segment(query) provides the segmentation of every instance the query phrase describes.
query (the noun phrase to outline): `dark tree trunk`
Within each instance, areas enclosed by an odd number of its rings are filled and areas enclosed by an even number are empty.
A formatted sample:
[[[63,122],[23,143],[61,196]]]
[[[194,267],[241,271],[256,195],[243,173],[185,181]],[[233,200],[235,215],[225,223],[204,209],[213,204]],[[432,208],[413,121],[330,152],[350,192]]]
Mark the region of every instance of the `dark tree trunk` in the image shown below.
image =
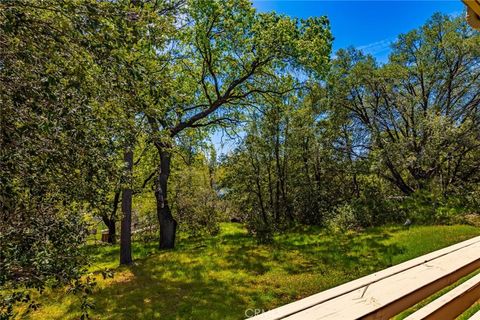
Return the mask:
[[[110,218],[106,215],[102,216],[103,223],[107,226],[109,232],[109,236],[107,242],[111,244],[115,244],[116,240],[116,231],[115,220]]]
[[[121,228],[120,251],[120,264],[127,265],[132,263],[131,250],[131,223],[132,203],[132,199],[133,191],[131,187],[131,183],[133,166],[133,151],[129,147],[125,152],[124,156],[124,160],[126,164],[126,172],[124,176],[124,184],[125,186],[122,193],[122,215]]]
[[[385,163],[391,174],[391,177],[384,175],[385,178],[390,181],[407,196],[411,195],[414,191],[405,181],[402,177],[401,175],[396,169],[389,159],[386,159]]]
[[[116,242],[116,214],[118,207],[120,196],[121,191],[116,191],[114,196],[112,213],[111,213],[110,217],[106,214],[102,215],[102,219],[104,223],[107,227],[109,232],[108,243],[113,244],[117,243]]]
[[[160,227],[160,234],[159,249],[173,249],[175,244],[177,222],[173,217],[168,202],[167,197],[168,193],[167,192],[168,180],[170,173],[170,166],[171,156],[170,152],[161,147],[158,147],[160,155],[160,164],[156,184],[155,193],[157,208],[157,215]]]
[[[110,220],[110,224],[108,226],[109,235],[108,239],[108,243],[113,244],[117,243],[116,242],[116,225],[115,220]]]
[[[380,175],[387,179],[392,183],[407,196],[411,195],[415,190],[407,184],[398,171],[386,152],[384,152],[384,161],[391,175],[391,176],[387,175],[384,173],[380,173]],[[380,137],[377,137],[376,141],[381,150],[385,151],[385,147]]]
[[[170,209],[167,203],[163,208],[157,208],[157,213],[159,221],[160,227],[160,236],[159,249],[173,249],[175,244],[177,221],[172,217]]]

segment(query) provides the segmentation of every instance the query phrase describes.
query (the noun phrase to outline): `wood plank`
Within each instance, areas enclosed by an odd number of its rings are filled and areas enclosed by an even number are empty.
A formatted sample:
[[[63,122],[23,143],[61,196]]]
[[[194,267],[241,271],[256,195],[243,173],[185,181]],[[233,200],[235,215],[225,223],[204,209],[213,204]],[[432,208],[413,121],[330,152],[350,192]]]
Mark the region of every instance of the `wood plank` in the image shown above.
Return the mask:
[[[283,319],[291,315],[295,314],[339,297],[346,294],[354,292],[392,276],[398,274],[426,263],[440,258],[457,251],[480,243],[480,237],[476,237],[413,259],[358,279],[305,298],[266,312],[250,319],[259,320],[274,320]]]
[[[406,318],[405,320],[436,319],[454,319],[461,314],[477,301],[480,297],[480,273],[445,294],[417,311]]]
[[[476,0],[462,0],[465,4],[466,5],[471,9],[479,16],[480,16],[480,1]]]
[[[284,319],[299,319],[304,320],[325,319],[388,319],[443,288],[453,283],[462,277],[480,268],[480,244],[478,243],[467,247],[392,276],[375,283],[290,316]]]

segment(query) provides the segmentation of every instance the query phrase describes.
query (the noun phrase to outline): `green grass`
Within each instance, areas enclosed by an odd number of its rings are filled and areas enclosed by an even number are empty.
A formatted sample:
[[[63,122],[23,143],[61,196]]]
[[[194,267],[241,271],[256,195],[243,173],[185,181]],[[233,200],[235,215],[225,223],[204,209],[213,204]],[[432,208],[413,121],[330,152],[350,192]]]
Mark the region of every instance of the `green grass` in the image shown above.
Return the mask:
[[[479,300],[456,319],[461,320],[467,320],[475,314],[480,311],[480,300]]]
[[[480,234],[480,229],[469,226],[420,226],[407,229],[395,227],[386,227],[370,229],[360,233],[350,232],[332,235],[316,227],[301,227],[278,236],[272,245],[258,245],[239,224],[223,224],[221,233],[217,236],[203,239],[181,239],[174,251],[158,251],[154,243],[143,245],[135,242],[134,249],[135,264],[130,267],[118,267],[118,246],[92,246],[88,249],[94,261],[91,271],[97,271],[102,268],[115,268],[115,278],[106,280],[100,279],[93,297],[97,308],[92,312],[92,319],[243,319],[247,309],[271,309],[412,258],[467,239]],[[79,317],[79,306],[76,298],[64,294],[61,289],[41,296],[42,308],[26,317],[32,319],[75,319]]]

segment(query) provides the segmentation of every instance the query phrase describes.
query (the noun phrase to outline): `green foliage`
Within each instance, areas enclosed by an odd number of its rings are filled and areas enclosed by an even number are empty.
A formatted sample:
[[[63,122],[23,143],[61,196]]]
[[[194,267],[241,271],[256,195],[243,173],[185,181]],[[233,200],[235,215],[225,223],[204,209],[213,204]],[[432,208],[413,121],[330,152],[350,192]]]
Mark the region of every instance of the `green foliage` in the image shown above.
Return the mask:
[[[0,287],[11,286],[15,288],[23,286],[42,289],[45,283],[53,281],[64,285],[70,278],[78,276],[81,271],[79,267],[84,263],[84,257],[79,248],[83,245],[86,234],[85,224],[83,224],[78,214],[60,212],[50,208],[44,211],[36,211],[34,215],[24,211],[23,219],[14,221],[10,220],[8,225],[4,225],[0,234],[1,264],[1,270]]]
[[[339,231],[344,232],[348,230],[353,230],[359,227],[358,222],[354,208],[347,204],[345,204],[336,208],[331,214],[331,217],[328,219],[326,224],[328,228],[334,231]]]
[[[189,158],[186,163],[180,164],[175,167],[172,174],[172,209],[175,217],[179,222],[182,230],[194,236],[205,234],[216,235],[219,231],[219,222],[224,221],[226,218],[220,210],[218,196],[214,187],[215,179],[214,172],[214,168],[209,168],[204,155],[200,154],[187,156]]]
[[[25,291],[15,291],[10,294],[0,293],[0,320],[7,320],[13,318],[16,314],[14,310],[14,307],[20,304],[27,304],[27,312],[33,311],[37,310],[40,306],[39,304],[32,300],[29,293]]]
[[[387,63],[379,65],[374,58],[353,49],[340,50],[333,61],[326,82],[308,86],[285,95],[281,99],[269,98],[262,100],[262,110],[249,115],[250,123],[240,147],[223,162],[228,173],[224,181],[228,197],[232,198],[236,208],[250,224],[252,230],[259,229],[260,233],[277,231],[299,223],[322,225],[333,224],[341,228],[364,227],[392,223],[403,223],[408,216],[418,223],[450,223],[462,215],[463,211],[473,213],[478,211],[478,187],[480,162],[479,81],[479,68],[471,68],[480,62],[479,34],[470,30],[461,18],[434,15],[423,27],[400,36]],[[286,81],[278,85],[288,85]]]
[[[353,134],[363,138],[359,144],[363,153],[369,153],[373,171],[391,183],[406,196],[417,190],[441,191],[444,195],[454,194],[460,189],[471,188],[478,179],[479,155],[478,134],[480,130],[478,119],[479,109],[478,93],[480,89],[478,79],[478,68],[472,68],[480,59],[479,43],[480,35],[470,30],[462,19],[435,15],[423,27],[400,36],[398,41],[393,45],[393,51],[388,63],[380,65],[372,58],[354,50],[341,50],[333,64],[331,76],[331,90],[332,107],[345,111]]]
[[[30,297],[36,292],[42,294],[47,287],[61,287],[66,285],[74,287],[84,281],[81,277],[86,270],[85,265],[87,257],[82,249],[86,236],[86,224],[81,220],[81,216],[71,211],[62,212],[57,209],[48,208],[41,210],[37,206],[35,213],[23,211],[23,219],[14,221],[11,217],[8,225],[3,225],[0,234],[0,289],[1,316],[8,319],[14,316],[14,307],[19,304],[26,305],[27,310],[35,310],[39,305],[36,300]],[[88,308],[84,308],[83,313],[88,315]],[[87,299],[85,294],[82,299]],[[90,288],[95,284],[89,284]]]
[[[3,318],[14,317],[17,302],[32,310],[39,306],[30,294],[70,285],[68,292],[81,296],[79,317],[87,318],[93,307],[91,295],[97,282],[95,276],[85,276],[88,253],[83,252],[88,224],[99,217],[114,232],[121,190],[130,189],[135,193],[133,230],[146,243],[158,233],[157,222],[178,219],[182,233],[192,235],[176,256],[167,252],[153,262],[145,261],[131,269],[145,283],[156,282],[156,265],[163,267],[160,279],[169,293],[164,306],[181,302],[168,300],[184,274],[195,276],[188,286],[205,287],[190,305],[211,292],[204,272],[226,266],[228,282],[239,274],[246,285],[268,287],[253,281],[252,275],[266,275],[264,285],[283,274],[307,286],[306,291],[329,286],[337,282],[305,274],[309,270],[321,275],[332,263],[342,267],[328,276],[346,280],[401,259],[404,248],[388,243],[389,233],[406,234],[409,230],[377,229],[381,234],[357,234],[353,230],[411,219],[416,224],[456,222],[461,215],[478,213],[480,158],[480,67],[480,36],[466,27],[462,20],[436,15],[424,26],[399,37],[388,63],[382,64],[354,49],[340,50],[330,62],[332,38],[327,17],[295,19],[273,13],[257,13],[248,0],[193,0],[185,1],[9,0],[0,2],[0,97],[1,111],[0,186],[0,311]],[[205,143],[212,130],[229,128],[247,119],[239,146],[218,164],[214,149]],[[247,230],[263,244],[258,245],[242,231],[228,225],[229,232],[220,233],[220,222],[234,217],[246,222]],[[329,226],[343,232],[334,236],[309,227],[306,233],[276,235],[289,229],[301,230],[301,225]],[[277,302],[278,288],[260,297],[249,291],[247,301],[269,306]],[[123,152],[134,151],[134,169],[126,173]],[[129,294],[137,289],[129,277],[120,289]],[[235,291],[226,297],[233,303],[245,297]],[[105,247],[99,254],[116,255],[116,247]],[[140,248],[142,258],[152,252],[148,244]],[[188,256],[204,245],[202,256]],[[188,315],[199,315],[182,304]],[[219,273],[216,286],[226,282]],[[272,261],[262,262],[273,250]],[[376,258],[374,265],[368,265],[372,255]],[[140,315],[155,316],[148,310]],[[220,259],[212,258],[220,249]],[[439,244],[427,244],[429,250]]]
[[[86,276],[85,279],[77,279],[73,281],[72,285],[68,288],[67,292],[72,294],[81,296],[80,305],[81,316],[80,317],[81,320],[89,319],[89,313],[94,307],[94,303],[90,297],[92,294],[94,289],[97,284],[94,278],[90,276]]]
[[[247,308],[271,309],[371,273],[475,236],[479,235],[479,229],[471,226],[413,226],[409,229],[389,227],[367,229],[363,232],[349,232],[331,234],[318,227],[301,227],[276,235],[270,245],[259,245],[240,224],[221,224],[221,232],[213,237],[181,239],[175,251],[159,252],[155,250],[155,243],[146,244],[134,243],[133,254],[139,258],[132,268],[117,267],[118,246],[105,246],[89,247],[90,252],[99,268],[115,267],[115,278],[105,280],[97,278],[98,285],[93,295],[97,307],[92,312],[92,318],[113,319],[219,319],[236,319],[244,317]],[[26,319],[79,319],[79,302],[67,297],[61,290],[49,293],[41,299],[42,308],[30,314]]]
[[[404,223],[406,219],[405,211],[401,210],[400,206],[405,197],[397,195],[396,193],[392,191],[389,185],[385,183],[382,179],[374,175],[370,175],[368,176],[364,176],[359,179],[359,183],[362,187],[362,191],[359,196],[350,201],[351,205],[355,208],[356,216],[358,220],[358,224],[363,227],[369,227],[390,224]]]
[[[48,1],[3,1],[0,5],[0,61],[0,100],[2,105],[0,161],[1,165],[0,188],[1,288],[34,288],[41,291],[46,287],[63,285],[71,281],[79,281],[87,258],[80,249],[85,240],[85,222],[93,215],[103,215],[111,212],[110,202],[113,191],[117,188],[122,164],[118,162],[119,149],[127,136],[123,131],[131,121],[121,113],[126,96],[131,96],[132,86],[125,94],[125,72],[133,72],[138,80],[139,72],[132,67],[125,71],[122,64],[131,60],[133,54],[125,51],[130,34],[124,17],[127,12],[126,2],[92,1]],[[84,306],[87,310],[91,304],[86,302]],[[142,24],[144,30],[150,20]],[[150,18],[157,16],[150,12]]]
[[[87,207],[100,207],[106,194],[104,187],[114,170],[110,165],[112,148],[116,145],[109,138],[112,129],[98,114],[101,109],[101,101],[97,98],[98,68],[82,44],[84,32],[88,32],[88,27],[81,24],[82,18],[74,13],[82,6],[44,1],[45,7],[32,5],[23,1],[5,1],[0,4],[0,37],[2,44],[0,51],[1,69],[0,101],[2,106],[0,162],[1,166],[0,185],[0,288],[28,293],[33,289],[42,292],[45,287],[65,285],[82,274],[85,257],[80,250],[85,240],[85,225],[82,217]],[[24,303],[28,302],[21,298],[8,301]]]
[[[450,197],[446,198],[427,191],[418,191],[406,199],[401,203],[401,208],[412,221],[419,224],[450,224],[462,221],[462,217],[470,211],[466,208],[461,198],[455,197]]]

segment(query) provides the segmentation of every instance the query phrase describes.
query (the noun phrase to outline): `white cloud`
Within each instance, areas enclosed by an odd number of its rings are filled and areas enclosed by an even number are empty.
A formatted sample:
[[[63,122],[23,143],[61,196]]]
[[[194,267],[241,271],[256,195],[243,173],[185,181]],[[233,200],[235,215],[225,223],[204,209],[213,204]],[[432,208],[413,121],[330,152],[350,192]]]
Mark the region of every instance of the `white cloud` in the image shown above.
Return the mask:
[[[396,41],[397,37],[393,37],[375,42],[369,44],[358,46],[355,48],[362,51],[367,54],[372,54],[370,55],[376,56],[380,54],[383,54],[389,51],[390,51],[391,44]]]

